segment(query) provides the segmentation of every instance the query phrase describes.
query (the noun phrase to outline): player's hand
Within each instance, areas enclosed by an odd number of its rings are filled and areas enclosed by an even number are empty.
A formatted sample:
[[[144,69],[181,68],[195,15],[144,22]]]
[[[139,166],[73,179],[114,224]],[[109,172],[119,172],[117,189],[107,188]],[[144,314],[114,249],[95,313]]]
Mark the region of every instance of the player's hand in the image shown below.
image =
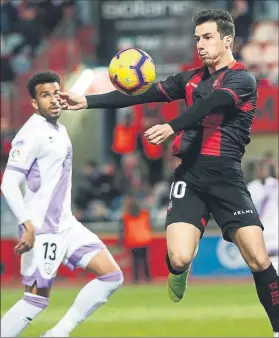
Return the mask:
[[[145,131],[144,135],[151,144],[157,145],[163,142],[167,139],[172,135],[175,133],[169,124],[164,124],[162,125],[156,125],[150,128],[146,131]]]
[[[63,111],[64,110],[73,110],[86,109],[87,107],[87,102],[86,97],[75,93],[65,92],[58,92],[57,99]]]
[[[15,247],[14,249],[16,254],[20,255],[24,253],[25,252],[27,252],[33,248],[35,240],[35,229],[33,225],[30,221],[26,221],[24,224],[24,231],[21,238],[19,242]]]

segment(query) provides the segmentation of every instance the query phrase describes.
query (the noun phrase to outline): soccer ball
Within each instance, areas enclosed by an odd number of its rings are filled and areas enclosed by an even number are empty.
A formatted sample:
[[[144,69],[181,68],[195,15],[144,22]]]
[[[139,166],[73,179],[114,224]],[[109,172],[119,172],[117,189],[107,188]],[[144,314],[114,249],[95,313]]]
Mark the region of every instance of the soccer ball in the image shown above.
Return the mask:
[[[154,81],[156,76],[155,66],[153,61],[151,57],[145,52],[137,48],[131,48],[120,51],[116,54],[112,59],[109,66],[109,76],[114,87],[122,93],[128,95],[138,95],[143,93],[148,90]]]

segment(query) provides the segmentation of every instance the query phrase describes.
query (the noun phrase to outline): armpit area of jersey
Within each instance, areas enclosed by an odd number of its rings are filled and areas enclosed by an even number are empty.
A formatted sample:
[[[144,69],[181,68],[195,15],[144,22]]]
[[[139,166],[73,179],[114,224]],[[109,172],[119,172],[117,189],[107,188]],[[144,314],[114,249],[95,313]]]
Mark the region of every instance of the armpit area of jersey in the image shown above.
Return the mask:
[[[200,121],[206,116],[215,111],[221,108],[228,106],[234,105],[235,102],[231,94],[226,91],[220,90],[215,90],[209,97],[204,99],[198,100],[190,107],[178,117],[168,123],[172,128],[175,133],[179,132],[183,130],[190,130]]]
[[[90,95],[86,96],[88,108],[86,109],[99,108],[111,108],[111,109],[128,107],[134,105],[155,102],[166,102],[168,101],[164,94],[158,88],[156,83],[155,83],[144,93],[140,95],[132,96],[126,95],[116,90],[105,94],[97,95]]]

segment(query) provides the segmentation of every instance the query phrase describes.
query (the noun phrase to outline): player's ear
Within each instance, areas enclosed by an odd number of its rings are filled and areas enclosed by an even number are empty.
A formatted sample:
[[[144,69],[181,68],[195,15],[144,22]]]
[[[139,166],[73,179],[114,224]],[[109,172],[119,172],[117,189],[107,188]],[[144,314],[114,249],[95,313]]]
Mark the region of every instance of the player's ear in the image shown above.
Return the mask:
[[[224,38],[225,48],[228,49],[231,47],[233,40],[232,36],[230,34],[229,36],[225,36]]]
[[[32,99],[31,102],[32,105],[35,110],[38,110],[38,105],[36,100],[34,99]]]

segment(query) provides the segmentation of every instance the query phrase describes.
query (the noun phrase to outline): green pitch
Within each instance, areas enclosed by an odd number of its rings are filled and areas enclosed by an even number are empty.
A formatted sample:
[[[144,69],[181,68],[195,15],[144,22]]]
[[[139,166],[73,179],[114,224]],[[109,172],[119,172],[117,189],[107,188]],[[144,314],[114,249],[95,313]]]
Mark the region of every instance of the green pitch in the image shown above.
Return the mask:
[[[258,301],[253,285],[211,285],[203,286],[190,284],[186,296],[181,303],[173,303],[168,299],[166,285],[160,285],[124,286],[113,295],[110,301],[78,327],[71,336],[104,337],[147,336],[151,337],[160,336],[195,336],[260,337],[272,337],[272,331],[264,311]],[[49,328],[64,314],[78,292],[77,288],[63,288],[54,286],[50,303],[48,308],[44,313],[37,317],[23,335],[27,337],[36,337]],[[22,294],[21,290],[7,289],[2,289],[1,302],[1,315],[20,298]]]

